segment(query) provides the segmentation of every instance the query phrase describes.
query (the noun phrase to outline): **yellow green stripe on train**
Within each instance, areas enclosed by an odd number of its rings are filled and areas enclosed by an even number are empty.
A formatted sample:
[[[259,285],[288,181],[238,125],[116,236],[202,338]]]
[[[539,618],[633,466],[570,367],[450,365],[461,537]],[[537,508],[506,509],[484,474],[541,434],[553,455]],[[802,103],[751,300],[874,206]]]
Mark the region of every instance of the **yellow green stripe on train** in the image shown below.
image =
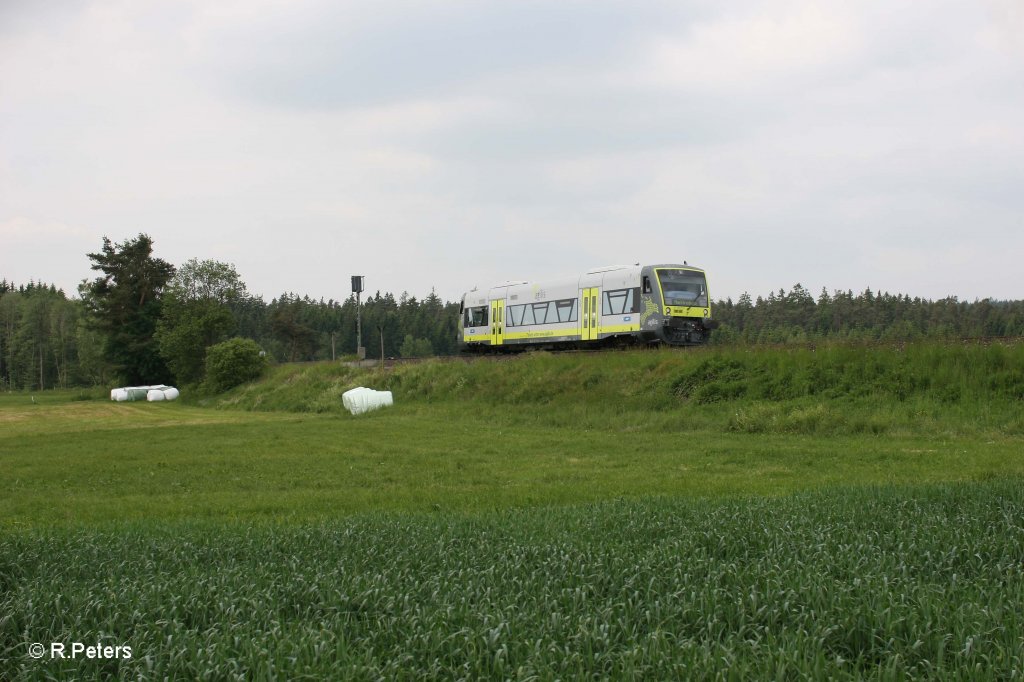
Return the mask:
[[[534,282],[508,281],[485,290],[475,288],[463,295],[460,308],[459,337],[461,351],[470,352],[540,348],[586,348],[608,346],[655,345],[687,346],[706,344],[718,322],[713,321],[705,270],[684,264],[622,265],[596,268],[578,275]]]

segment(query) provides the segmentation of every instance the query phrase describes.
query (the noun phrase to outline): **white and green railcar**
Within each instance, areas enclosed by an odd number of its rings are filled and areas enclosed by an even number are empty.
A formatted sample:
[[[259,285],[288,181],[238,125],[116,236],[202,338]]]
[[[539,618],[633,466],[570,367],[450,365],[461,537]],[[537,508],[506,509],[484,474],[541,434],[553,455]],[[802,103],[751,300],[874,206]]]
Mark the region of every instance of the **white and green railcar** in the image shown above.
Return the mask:
[[[474,289],[463,296],[460,313],[459,341],[462,351],[514,350],[532,347],[592,347],[617,344],[640,344],[697,345],[706,343],[717,324],[712,318],[705,270],[684,264],[613,266],[591,270],[577,276],[534,282],[508,282],[483,290]]]

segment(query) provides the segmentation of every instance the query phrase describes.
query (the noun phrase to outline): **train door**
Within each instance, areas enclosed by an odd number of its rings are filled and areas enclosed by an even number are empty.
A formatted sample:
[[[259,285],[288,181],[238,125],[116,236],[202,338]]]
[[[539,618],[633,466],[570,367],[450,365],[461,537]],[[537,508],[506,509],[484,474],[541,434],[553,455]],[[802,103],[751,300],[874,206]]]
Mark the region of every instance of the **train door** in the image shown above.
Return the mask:
[[[491,314],[490,318],[491,324],[491,345],[502,345],[504,342],[504,326],[505,328],[504,313],[505,301],[501,299],[491,301]]]
[[[581,323],[581,338],[583,341],[598,340],[600,314],[599,313],[599,287],[581,289],[580,297]]]

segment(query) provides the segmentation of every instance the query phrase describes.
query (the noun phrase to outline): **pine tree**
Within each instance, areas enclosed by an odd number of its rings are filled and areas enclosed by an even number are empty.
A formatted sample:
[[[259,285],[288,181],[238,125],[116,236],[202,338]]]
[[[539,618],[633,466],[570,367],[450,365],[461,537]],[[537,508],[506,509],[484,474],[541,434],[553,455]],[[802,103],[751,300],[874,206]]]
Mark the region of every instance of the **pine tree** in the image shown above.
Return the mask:
[[[93,262],[91,268],[103,274],[90,283],[83,283],[80,290],[92,323],[104,335],[106,352],[112,364],[126,383],[149,384],[170,381],[170,375],[153,337],[161,311],[161,298],[164,288],[174,273],[174,267],[169,263],[152,255],[153,241],[147,234],[140,234],[136,238],[114,245],[109,238],[104,237],[102,251],[87,255]]]

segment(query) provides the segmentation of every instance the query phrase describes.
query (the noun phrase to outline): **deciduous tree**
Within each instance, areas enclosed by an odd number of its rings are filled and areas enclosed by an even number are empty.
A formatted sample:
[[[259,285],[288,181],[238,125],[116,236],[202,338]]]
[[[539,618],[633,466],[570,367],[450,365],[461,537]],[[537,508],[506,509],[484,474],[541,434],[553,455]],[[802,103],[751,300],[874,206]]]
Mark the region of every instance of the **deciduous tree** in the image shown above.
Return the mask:
[[[155,334],[160,353],[179,384],[202,381],[207,350],[211,346],[227,339],[237,330],[237,324],[231,308],[241,305],[248,296],[245,286],[233,265],[212,260],[191,259],[177,270],[164,292],[162,312]]]

